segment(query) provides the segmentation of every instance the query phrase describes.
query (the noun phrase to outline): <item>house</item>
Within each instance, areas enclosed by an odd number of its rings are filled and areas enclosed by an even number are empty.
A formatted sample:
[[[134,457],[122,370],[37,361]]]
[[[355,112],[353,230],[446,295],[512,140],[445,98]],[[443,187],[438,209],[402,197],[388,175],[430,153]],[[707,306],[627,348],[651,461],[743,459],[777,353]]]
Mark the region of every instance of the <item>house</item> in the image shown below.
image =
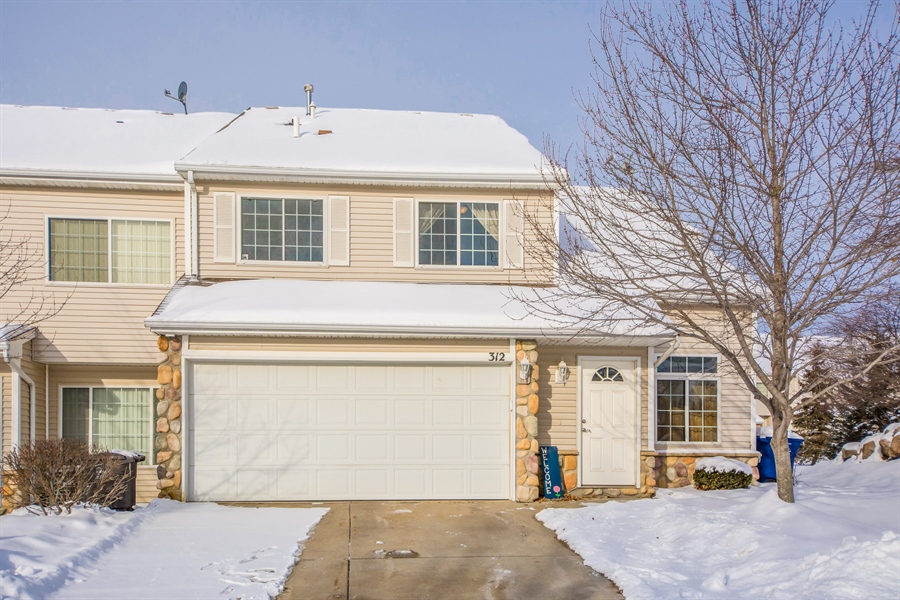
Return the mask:
[[[749,390],[722,369],[715,353],[699,345],[679,344],[664,329],[588,331],[539,316],[512,291],[540,294],[556,286],[554,272],[533,259],[527,209],[549,222],[557,218],[552,194],[540,172],[542,156],[522,135],[494,116],[400,111],[263,107],[241,112],[179,115],[149,111],[2,106],[0,110],[0,201],[3,234],[26,242],[39,257],[27,266],[31,281],[15,286],[1,299],[0,322],[17,323],[29,302],[62,308],[31,328],[10,327],[2,347],[3,449],[45,437],[69,436],[147,454],[138,476],[139,500],[160,496],[191,500],[495,499],[535,500],[540,492],[539,445],[558,446],[567,490],[580,495],[647,496],[657,487],[686,485],[696,457],[722,454],[754,464],[755,413]]]

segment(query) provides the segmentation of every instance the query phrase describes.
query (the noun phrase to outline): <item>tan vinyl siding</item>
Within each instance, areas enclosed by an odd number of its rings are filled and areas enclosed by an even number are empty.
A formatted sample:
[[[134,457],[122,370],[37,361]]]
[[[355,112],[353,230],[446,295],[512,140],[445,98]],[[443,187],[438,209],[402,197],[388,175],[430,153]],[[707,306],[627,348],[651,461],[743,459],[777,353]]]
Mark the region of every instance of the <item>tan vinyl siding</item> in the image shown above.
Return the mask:
[[[394,267],[393,223],[394,197],[408,197],[428,201],[452,201],[456,200],[498,202],[515,198],[528,204],[529,199],[500,191],[484,191],[422,190],[406,188],[366,188],[364,192],[352,187],[278,186],[224,186],[217,184],[202,187],[200,198],[200,276],[207,278],[282,278],[450,282],[542,285],[550,283],[551,273],[539,273],[536,261],[528,259],[524,269],[508,269],[484,267]],[[326,199],[330,196],[348,196],[350,200],[350,266],[320,266],[301,263],[257,262],[245,264],[214,263],[214,220],[213,195],[217,192],[235,192],[239,223],[240,200],[242,196],[266,198],[317,198]],[[240,246],[240,233],[237,227],[234,232],[238,250]],[[553,216],[548,209],[545,218],[548,226]],[[532,196],[532,202],[537,205],[537,196]]]
[[[32,360],[32,347],[35,341],[28,341],[23,348],[23,356],[21,360],[21,367],[24,373],[34,381],[35,387],[35,439],[46,439],[46,385],[45,370],[43,365]],[[22,385],[22,440],[24,444],[31,440],[30,433],[31,408],[30,403],[30,385],[23,380]]]
[[[646,347],[588,347],[584,346],[572,347],[542,345],[538,344],[538,362],[540,370],[539,382],[538,440],[541,445],[554,445],[562,449],[573,450],[578,448],[578,438],[581,426],[578,420],[578,383],[580,379],[579,356],[627,357],[640,359],[640,389],[639,394],[641,410],[641,448],[647,448],[647,404]],[[559,361],[564,359],[570,371],[565,385],[554,382]]]
[[[142,463],[138,466],[136,484],[136,503],[146,503],[150,502],[158,497],[159,490],[157,489],[156,484],[159,480],[154,466],[141,466],[147,463]]]
[[[125,218],[173,221],[174,282],[184,271],[183,193],[94,190],[67,190],[3,187],[0,191],[0,210],[10,210],[2,225],[18,239],[25,240],[38,257],[28,274],[36,280],[11,291],[5,298],[0,320],[17,320],[15,312],[32,297],[47,299],[47,305],[63,306],[59,313],[40,324],[40,332],[35,341],[35,360],[45,363],[80,363],[127,364],[154,363],[155,336],[143,326],[143,319],[152,314],[169,290],[170,285],[140,285],[124,284],[47,282],[46,230],[48,217],[103,218]]]
[[[365,352],[378,353],[401,352],[423,352],[423,360],[427,360],[427,352],[509,352],[509,339],[485,340],[395,339],[318,338],[285,338],[190,336],[187,349],[191,351],[259,351],[282,352]]]

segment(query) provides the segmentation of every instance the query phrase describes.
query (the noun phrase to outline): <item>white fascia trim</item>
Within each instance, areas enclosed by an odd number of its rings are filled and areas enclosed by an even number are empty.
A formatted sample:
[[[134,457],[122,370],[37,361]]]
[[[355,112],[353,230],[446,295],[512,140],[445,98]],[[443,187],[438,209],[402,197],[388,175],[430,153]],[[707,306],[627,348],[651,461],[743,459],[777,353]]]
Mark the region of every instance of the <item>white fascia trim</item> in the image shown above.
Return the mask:
[[[0,183],[7,185],[63,187],[94,187],[118,189],[144,189],[162,191],[178,191],[182,188],[183,180],[177,173],[171,175],[134,173],[117,173],[64,171],[29,169],[0,169]]]
[[[614,342],[630,345],[643,345],[671,340],[671,335],[648,336],[602,335],[587,336],[582,330],[527,328],[450,327],[442,328],[430,326],[396,326],[392,327],[357,325],[301,325],[293,326],[280,324],[251,326],[239,323],[200,324],[175,321],[166,322],[149,316],[143,323],[156,335],[175,335],[282,336],[322,335],[341,337],[376,335],[390,337],[435,337],[480,339],[509,338],[536,338],[549,341],[570,342],[575,345],[595,340],[609,346]]]
[[[253,181],[281,181],[299,183],[308,183],[382,185],[430,187],[439,186],[508,189],[512,188],[548,189],[548,184],[541,173],[537,171],[533,174],[458,174],[443,172],[383,172],[328,169],[312,169],[244,166],[238,167],[181,163],[175,163],[175,169],[179,172],[194,171],[196,178],[208,180]]]

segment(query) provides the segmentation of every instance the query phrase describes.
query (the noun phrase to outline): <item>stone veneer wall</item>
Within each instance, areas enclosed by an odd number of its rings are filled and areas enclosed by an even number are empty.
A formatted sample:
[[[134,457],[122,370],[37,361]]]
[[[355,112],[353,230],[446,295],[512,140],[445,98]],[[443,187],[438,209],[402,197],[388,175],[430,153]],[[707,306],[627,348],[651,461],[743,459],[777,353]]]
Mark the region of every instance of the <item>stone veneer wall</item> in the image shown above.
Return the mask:
[[[626,486],[606,487],[577,487],[578,473],[578,450],[559,450],[560,466],[562,471],[565,493],[578,497],[648,497],[654,495],[656,488],[671,488],[688,486],[693,484],[692,476],[698,456],[687,454],[672,455],[672,454],[661,455],[657,452],[645,451],[641,453],[639,485],[635,487]],[[755,451],[741,454],[727,453],[728,457],[746,463],[753,469],[753,480],[759,480],[758,463],[758,455]]]
[[[539,405],[538,388],[539,371],[537,362],[538,356],[536,342],[531,340],[517,340],[516,345],[516,498],[517,502],[531,502],[538,499],[540,482],[539,475],[540,466],[539,455],[539,445],[537,440],[538,424],[537,414]],[[526,357],[532,365],[530,381],[522,381],[519,377],[518,365]]]
[[[182,345],[180,337],[167,338],[161,335],[158,339],[159,356],[158,379],[159,387],[156,391],[157,404],[156,409],[157,414],[155,443],[156,457],[158,465],[157,469],[159,497],[183,501],[184,497],[181,486],[182,476],[182,444],[181,440],[182,424],[182,390],[181,353]]]

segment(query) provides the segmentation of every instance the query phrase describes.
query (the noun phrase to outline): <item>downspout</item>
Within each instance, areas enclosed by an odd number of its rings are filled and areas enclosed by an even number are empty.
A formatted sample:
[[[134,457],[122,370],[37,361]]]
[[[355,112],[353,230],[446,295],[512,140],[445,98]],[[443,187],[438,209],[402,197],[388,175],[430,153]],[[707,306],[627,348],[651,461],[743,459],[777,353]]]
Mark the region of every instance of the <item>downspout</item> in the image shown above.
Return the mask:
[[[190,233],[193,229],[192,222],[192,200],[191,183],[186,176],[184,183],[184,236],[185,240],[184,253],[184,270],[186,275],[190,275],[193,263],[192,256],[192,245],[190,242]]]
[[[199,200],[197,190],[194,179],[194,172],[190,169],[187,180],[190,189],[191,201],[191,218],[190,243],[185,245],[191,245],[190,255],[192,260],[190,277],[193,279],[199,279]]]
[[[45,439],[50,440],[50,429],[49,425],[50,419],[50,412],[49,393],[50,389],[49,380],[49,364],[45,364]]]
[[[21,445],[21,380],[25,381],[30,387],[30,421],[29,426],[30,438],[33,442],[35,430],[36,387],[34,382],[21,368],[19,362],[21,358],[11,357],[9,344],[5,343],[2,347],[3,360],[8,364],[11,370],[17,377],[13,380],[11,404],[12,412],[12,436],[11,445]]]
[[[680,347],[681,341],[680,335],[675,334],[675,339],[673,343],[655,362],[653,366],[654,370],[672,354]]]

